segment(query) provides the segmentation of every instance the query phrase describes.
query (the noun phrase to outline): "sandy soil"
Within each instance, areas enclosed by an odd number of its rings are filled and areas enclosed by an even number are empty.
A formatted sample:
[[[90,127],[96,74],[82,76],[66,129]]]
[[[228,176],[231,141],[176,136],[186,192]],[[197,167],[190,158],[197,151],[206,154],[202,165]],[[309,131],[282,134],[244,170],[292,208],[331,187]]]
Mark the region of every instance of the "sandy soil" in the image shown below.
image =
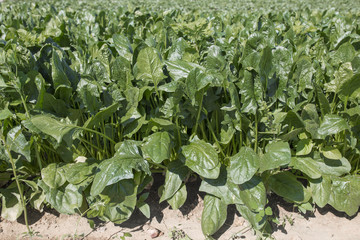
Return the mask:
[[[57,213],[49,208],[41,213],[33,210],[29,210],[31,228],[38,233],[33,239],[79,239],[94,240],[121,239],[125,232],[133,235],[124,239],[148,240],[152,239],[150,235],[153,229],[158,229],[162,234],[155,239],[162,240],[174,239],[180,240],[180,237],[171,237],[172,233],[177,236],[186,234],[193,240],[204,239],[201,230],[201,216],[203,205],[203,195],[197,195],[199,184],[195,182],[188,190],[189,194],[188,199],[184,206],[178,210],[172,210],[167,203],[158,204],[159,198],[155,191],[156,187],[152,188],[148,202],[151,208],[151,219],[148,219],[136,210],[131,218],[125,223],[118,225],[96,221],[95,229],[91,229],[86,219],[75,215],[70,216]],[[282,224],[273,232],[273,237],[278,240],[353,240],[360,239],[360,214],[350,218],[328,206],[323,209],[318,209],[313,213],[303,215],[293,210],[292,206],[277,197],[269,197],[274,212]],[[252,240],[257,239],[253,232],[249,230],[247,222],[237,214],[234,207],[228,206],[228,218],[224,226],[214,235],[214,239],[229,240],[241,239]],[[0,219],[0,239],[29,239],[22,235],[27,229],[21,216],[16,223]]]

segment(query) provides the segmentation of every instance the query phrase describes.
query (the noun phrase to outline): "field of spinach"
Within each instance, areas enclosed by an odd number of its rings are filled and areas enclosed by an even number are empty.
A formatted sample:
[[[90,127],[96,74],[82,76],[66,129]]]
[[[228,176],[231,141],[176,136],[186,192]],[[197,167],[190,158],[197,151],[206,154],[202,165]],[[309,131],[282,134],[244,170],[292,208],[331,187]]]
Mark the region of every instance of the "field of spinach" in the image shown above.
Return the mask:
[[[99,0],[91,3],[64,1],[7,2],[0,5],[0,175],[1,217],[13,221],[23,214],[27,222],[26,206],[41,210],[47,205],[61,213],[74,214],[119,223],[126,221],[137,207],[147,217],[151,217],[147,200],[154,173],[164,173],[166,183],[158,189],[160,202],[165,201],[175,210],[185,203],[190,176],[201,178],[200,191],[205,193],[201,227],[205,237],[209,239],[225,223],[228,204],[234,206],[260,236],[270,234],[275,219],[272,209],[268,205],[268,195],[275,194],[294,204],[301,212],[312,211],[316,206],[323,207],[328,204],[350,216],[357,214],[360,204],[360,13],[355,11],[320,10],[303,7],[300,11],[287,10],[267,12],[263,10],[220,11],[183,8],[155,5],[148,9],[145,4],[105,2]]]

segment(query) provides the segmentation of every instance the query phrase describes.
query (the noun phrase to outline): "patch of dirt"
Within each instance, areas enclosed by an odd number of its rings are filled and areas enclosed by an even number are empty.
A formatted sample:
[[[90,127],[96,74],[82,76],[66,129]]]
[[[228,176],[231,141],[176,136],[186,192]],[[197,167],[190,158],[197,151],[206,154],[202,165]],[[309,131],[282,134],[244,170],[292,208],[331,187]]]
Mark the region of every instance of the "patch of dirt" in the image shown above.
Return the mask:
[[[203,194],[198,192],[199,182],[188,183],[188,199],[184,206],[178,210],[172,210],[166,202],[159,204],[159,198],[155,189],[162,184],[163,180],[156,178],[148,200],[151,210],[151,218],[148,219],[136,210],[131,218],[123,224],[115,225],[111,222],[105,223],[95,219],[95,228],[91,229],[87,219],[76,215],[70,215],[58,214],[55,210],[47,209],[42,213],[29,209],[29,220],[31,227],[38,235],[32,239],[55,239],[59,240],[64,239],[105,240],[118,239],[125,235],[132,234],[123,239],[148,240],[152,239],[151,234],[159,240],[179,240],[186,236],[195,240],[204,239],[201,229],[201,217],[203,206]],[[360,214],[351,218],[337,211],[329,206],[304,215],[294,210],[292,206],[276,196],[271,196],[270,200],[272,209],[282,225],[278,226],[272,236],[279,240],[349,240],[360,239]],[[236,211],[235,207],[229,205],[228,212],[228,217],[223,227],[214,235],[214,239],[227,240],[241,239],[246,240],[256,240],[254,232],[248,228],[248,224]],[[22,235],[27,230],[22,216],[15,223],[0,219],[0,239],[21,239]]]

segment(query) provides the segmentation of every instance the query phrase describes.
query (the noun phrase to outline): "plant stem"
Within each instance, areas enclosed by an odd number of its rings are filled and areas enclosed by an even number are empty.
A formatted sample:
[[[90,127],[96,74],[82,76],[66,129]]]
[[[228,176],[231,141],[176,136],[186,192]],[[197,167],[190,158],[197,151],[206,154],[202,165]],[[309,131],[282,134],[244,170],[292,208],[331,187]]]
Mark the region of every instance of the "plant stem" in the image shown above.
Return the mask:
[[[87,128],[79,126],[73,126],[75,127],[83,130],[86,131],[96,134],[97,134],[110,141],[112,144],[116,144],[116,142],[115,141],[104,134],[95,130],[94,130]]]
[[[258,143],[258,122],[257,111],[255,114],[255,138],[254,149],[255,153],[257,153]]]
[[[32,231],[28,223],[27,211],[26,207],[25,200],[21,186],[17,175],[16,168],[14,161],[14,160],[11,155],[11,152],[9,147],[5,142],[4,136],[2,134],[2,139],[4,143],[4,145],[10,159],[10,161],[12,168],[13,173],[16,183],[20,196],[22,207],[23,207],[25,224],[27,228],[28,233],[31,237],[32,234]]]
[[[199,122],[202,109],[203,99],[204,94],[204,90],[203,90],[201,95],[201,99],[199,104],[199,108],[197,114],[195,126],[193,131],[192,136],[196,135],[197,130]]]

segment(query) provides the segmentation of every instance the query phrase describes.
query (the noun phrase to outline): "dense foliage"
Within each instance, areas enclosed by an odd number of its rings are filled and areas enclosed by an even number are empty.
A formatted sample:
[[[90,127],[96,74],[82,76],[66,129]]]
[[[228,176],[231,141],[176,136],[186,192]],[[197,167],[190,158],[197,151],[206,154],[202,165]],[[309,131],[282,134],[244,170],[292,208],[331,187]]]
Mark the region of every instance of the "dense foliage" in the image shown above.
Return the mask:
[[[360,179],[359,175],[360,153],[360,13],[329,10],[311,10],[304,8],[300,11],[285,10],[268,13],[264,10],[235,12],[187,10],[182,11],[174,7],[156,11],[130,4],[110,6],[99,1],[94,3],[62,1],[51,3],[41,2],[1,5],[0,20],[0,113],[1,128],[0,167],[2,208],[1,217],[15,221],[24,211],[24,204],[40,210],[47,204],[62,213],[83,215],[117,223],[125,222],[137,207],[145,216],[150,217],[150,211],[146,201],[153,173],[164,173],[166,182],[158,190],[161,202],[166,200],[173,209],[181,208],[187,197],[187,187],[189,176],[198,176],[202,181],[199,191],[205,192],[202,228],[204,235],[210,238],[225,222],[227,205],[234,204],[242,216],[259,232],[269,232],[273,214],[266,197],[274,192],[304,212],[328,204],[350,216],[357,213],[360,203]]]

